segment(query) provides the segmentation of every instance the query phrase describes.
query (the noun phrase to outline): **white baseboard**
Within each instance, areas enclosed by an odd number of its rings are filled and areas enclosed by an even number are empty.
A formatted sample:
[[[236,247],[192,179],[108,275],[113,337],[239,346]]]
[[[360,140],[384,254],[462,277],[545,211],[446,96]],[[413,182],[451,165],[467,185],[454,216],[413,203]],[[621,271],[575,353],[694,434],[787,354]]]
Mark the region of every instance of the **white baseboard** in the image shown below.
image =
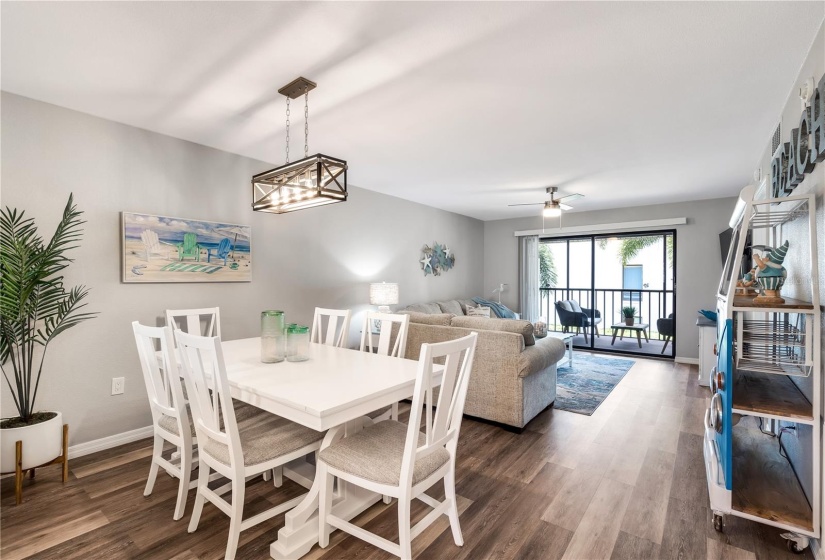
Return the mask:
[[[153,426],[149,425],[141,428],[75,445],[69,447],[69,459],[72,459],[100,451],[106,450],[117,446],[153,436]]]
[[[693,358],[676,356],[673,360],[677,363],[689,364],[694,365],[699,365],[700,361],[699,362],[699,358]]]

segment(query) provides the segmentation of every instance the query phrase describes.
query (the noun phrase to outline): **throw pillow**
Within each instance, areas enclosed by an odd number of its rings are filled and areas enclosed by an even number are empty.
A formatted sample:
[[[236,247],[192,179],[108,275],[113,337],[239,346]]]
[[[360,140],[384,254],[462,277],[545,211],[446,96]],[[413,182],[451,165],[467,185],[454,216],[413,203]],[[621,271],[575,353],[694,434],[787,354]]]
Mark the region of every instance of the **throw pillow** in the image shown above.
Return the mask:
[[[482,306],[477,306],[475,307],[468,307],[468,311],[467,315],[470,317],[479,317],[490,318],[491,314],[491,310],[490,307]]]
[[[566,301],[560,301],[559,304],[563,310],[567,311],[573,311],[573,310],[569,302],[569,301],[564,300]]]
[[[535,344],[534,329],[533,324],[528,321],[520,320],[492,318],[485,318],[469,316],[467,317],[454,317],[451,322],[451,326],[472,329],[476,329],[492,331],[509,332],[522,335],[525,346],[531,346]]]
[[[574,300],[569,300],[569,303],[573,312],[581,313],[582,312],[582,308],[580,307],[579,303]]]
[[[463,312],[462,311],[462,315],[467,315],[469,307],[475,307],[478,305],[471,299],[462,299],[458,300]]]
[[[450,301],[438,302],[437,303],[442,313],[450,313],[454,315],[464,315],[464,312],[460,304],[457,300],[448,300]]]
[[[419,303],[417,304],[412,304],[405,308],[406,311],[429,314],[438,314],[442,313],[441,308],[435,303]]]

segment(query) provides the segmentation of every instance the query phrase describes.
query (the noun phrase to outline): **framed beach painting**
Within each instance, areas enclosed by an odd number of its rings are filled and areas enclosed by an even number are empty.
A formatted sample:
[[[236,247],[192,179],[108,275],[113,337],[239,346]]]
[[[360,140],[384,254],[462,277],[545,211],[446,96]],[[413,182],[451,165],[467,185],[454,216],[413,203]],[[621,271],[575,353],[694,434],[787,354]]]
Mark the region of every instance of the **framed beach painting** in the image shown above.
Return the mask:
[[[128,283],[209,282],[250,282],[252,277],[251,240],[251,226],[240,225],[126,212],[122,212],[122,282]]]

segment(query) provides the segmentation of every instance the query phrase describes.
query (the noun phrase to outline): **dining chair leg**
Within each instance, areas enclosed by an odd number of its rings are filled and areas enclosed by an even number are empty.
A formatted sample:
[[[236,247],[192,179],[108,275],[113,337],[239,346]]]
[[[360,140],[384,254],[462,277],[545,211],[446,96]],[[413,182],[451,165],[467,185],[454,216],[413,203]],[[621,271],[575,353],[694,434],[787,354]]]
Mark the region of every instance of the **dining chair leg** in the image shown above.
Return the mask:
[[[189,526],[188,527],[188,532],[191,533],[197,530],[205,499],[205,498],[201,490],[206,488],[208,485],[210,473],[210,469],[203,461],[199,461],[199,472],[197,492],[195,501]]]
[[[181,519],[185,512],[186,503],[188,495],[192,468],[192,449],[191,446],[187,449],[181,449],[180,465],[181,477],[180,477],[177,501],[173,519],[176,521]]]
[[[163,440],[160,436],[155,436],[154,441],[152,457],[152,461],[149,474],[144,492],[144,496],[148,496],[152,493],[158,472],[159,466],[155,459],[161,456],[163,449]]]
[[[229,534],[226,552],[225,556],[225,560],[234,560],[239,542],[243,517],[243,509],[245,494],[245,477],[240,473],[232,482],[232,496]]]
[[[391,419],[395,421],[398,421],[399,410],[398,403],[393,403],[391,406]]]
[[[329,545],[330,526],[327,522],[327,518],[331,510],[333,494],[333,477],[329,474],[325,464],[322,462],[317,465],[318,472],[317,474],[321,483],[319,502],[319,547],[325,548]]]
[[[399,535],[400,555],[403,560],[412,560],[411,543],[411,530],[410,499],[406,495],[398,498],[398,519]]]
[[[459,522],[459,516],[457,508],[455,489],[455,475],[453,466],[445,476],[444,480],[445,490],[445,495],[446,499],[450,500],[450,506],[448,510],[448,515],[455,544],[462,547],[464,543]]]
[[[283,485],[283,466],[277,466],[272,471],[274,487],[279,488]]]

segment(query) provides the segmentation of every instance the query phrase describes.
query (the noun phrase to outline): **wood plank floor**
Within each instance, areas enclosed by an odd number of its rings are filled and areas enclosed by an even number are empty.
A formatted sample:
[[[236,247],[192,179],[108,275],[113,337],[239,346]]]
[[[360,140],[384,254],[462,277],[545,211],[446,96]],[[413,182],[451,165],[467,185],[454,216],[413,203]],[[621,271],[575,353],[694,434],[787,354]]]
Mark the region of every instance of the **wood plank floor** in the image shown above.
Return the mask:
[[[444,517],[414,541],[413,554],[420,559],[665,559],[799,559],[786,551],[778,530],[734,517],[727,517],[725,534],[716,533],[711,526],[702,455],[702,413],[710,395],[696,383],[696,367],[640,358],[592,417],[550,409],[544,412],[519,435],[482,422],[464,419],[458,453],[457,488],[465,546],[456,548]],[[38,470],[36,481],[26,480],[23,505],[15,507],[12,479],[3,479],[0,506],[0,556],[5,560],[24,558],[193,560],[223,558],[229,520],[212,505],[205,506],[199,530],[190,535],[186,529],[195,494],[191,492],[184,520],[172,522],[177,481],[161,473],[151,497],[142,497],[149,464],[150,440],[145,440],[71,461],[70,483],[60,484],[58,466]],[[324,560],[354,558],[376,560],[391,557],[376,548],[336,531],[327,550],[315,547],[307,558]],[[282,515],[242,534],[238,559],[269,559],[269,545],[284,520]],[[279,490],[258,479],[247,484],[248,515],[301,493],[302,489],[287,479]],[[379,504],[364,513],[356,522],[388,538],[397,534],[396,506]],[[423,507],[413,507],[414,522],[426,513]]]

